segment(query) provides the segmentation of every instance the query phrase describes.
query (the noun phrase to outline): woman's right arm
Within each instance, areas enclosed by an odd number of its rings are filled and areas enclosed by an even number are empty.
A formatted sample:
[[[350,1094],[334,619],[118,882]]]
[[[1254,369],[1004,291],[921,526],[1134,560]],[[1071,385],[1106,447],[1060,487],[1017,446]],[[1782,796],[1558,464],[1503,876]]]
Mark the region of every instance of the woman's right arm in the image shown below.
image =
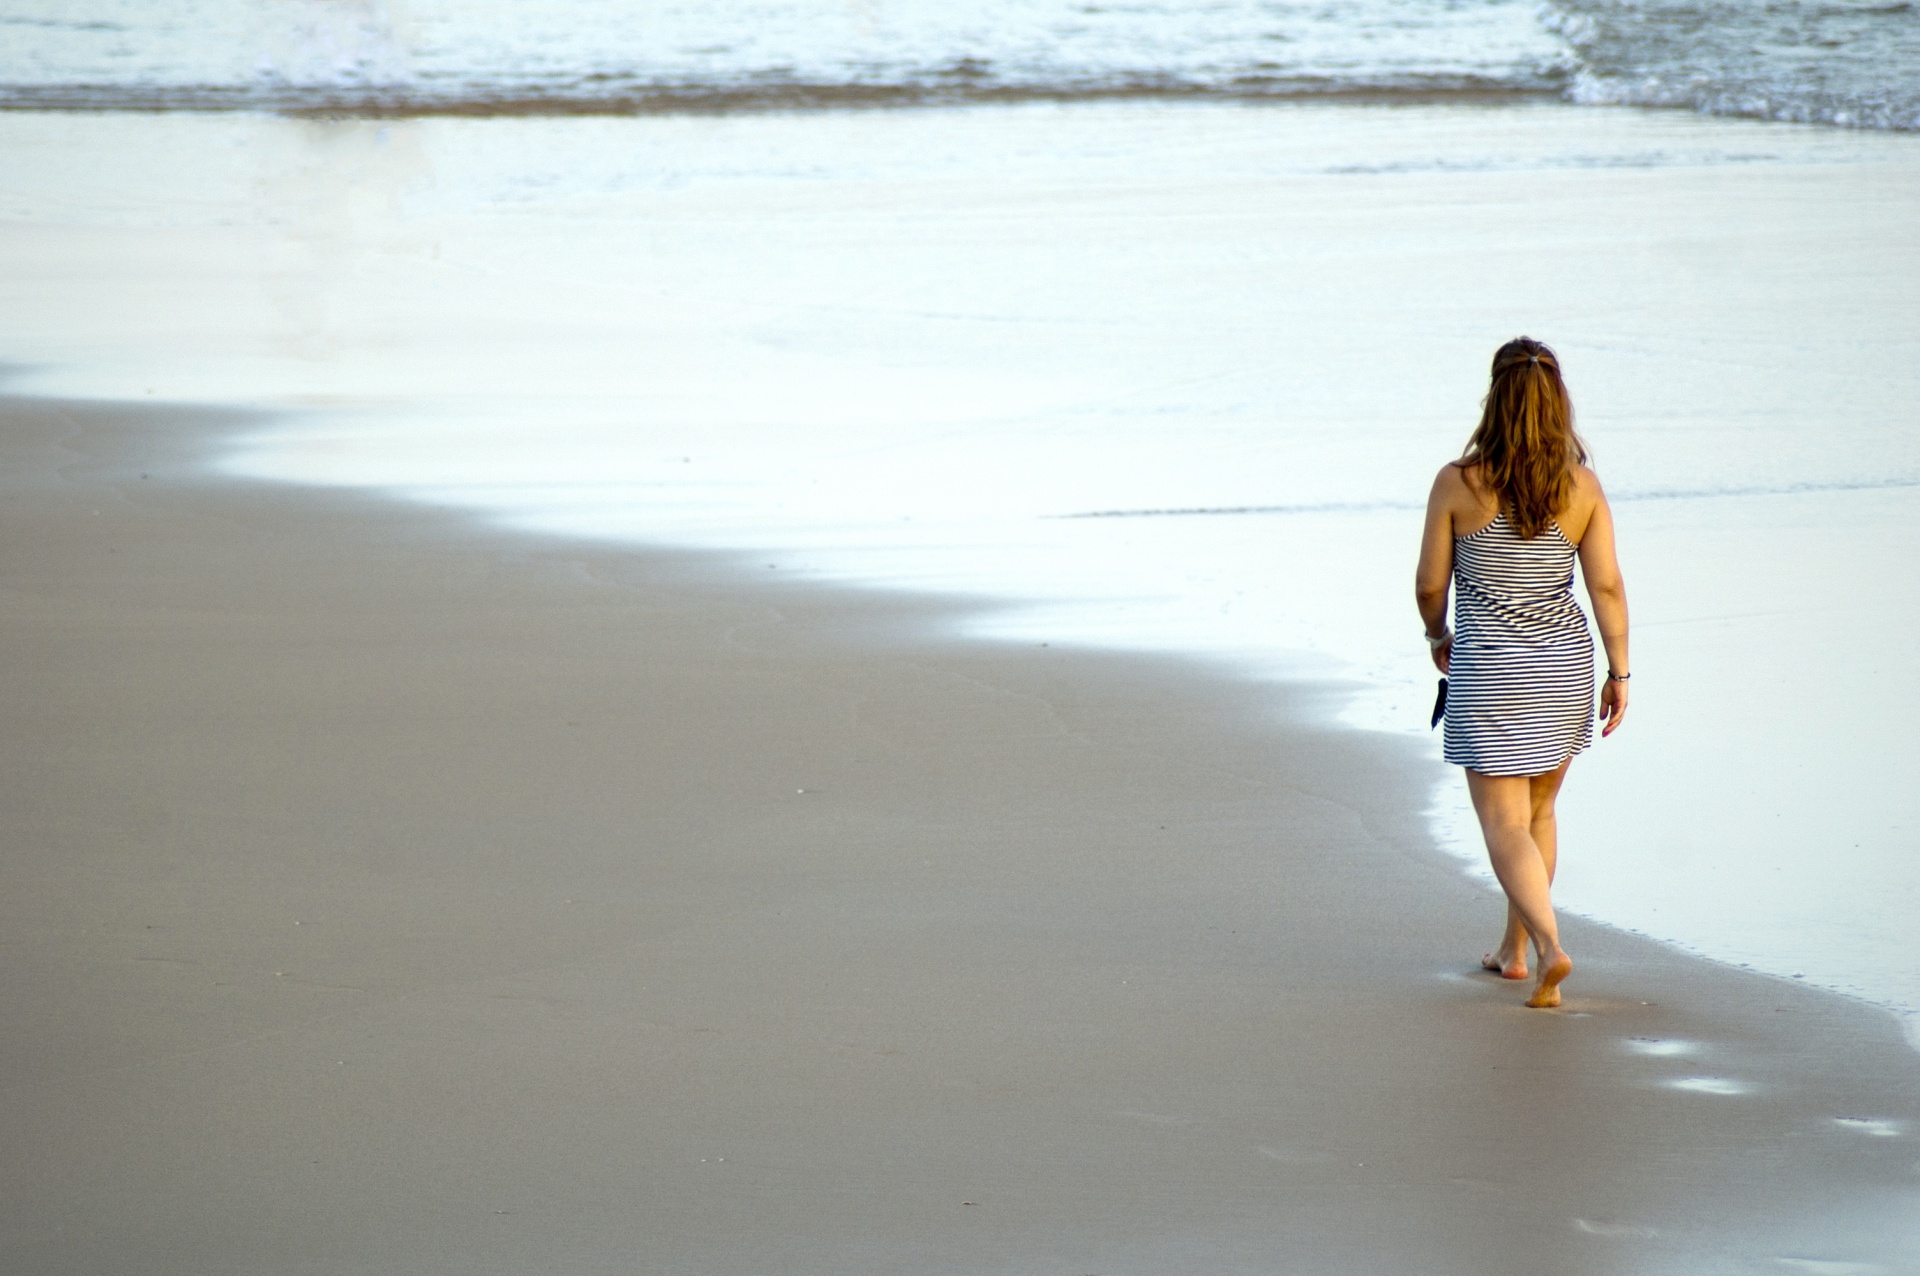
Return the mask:
[[[1416,603],[1430,641],[1447,632],[1446,611],[1453,564],[1452,514],[1457,486],[1462,482],[1455,467],[1449,464],[1437,476],[1430,493],[1416,577]],[[1433,648],[1432,659],[1443,674],[1449,667],[1451,646],[1449,642]]]
[[[1594,479],[1595,505],[1577,549],[1584,578],[1607,658],[1609,676],[1601,691],[1601,711],[1606,720],[1602,735],[1610,735],[1623,721],[1628,699],[1628,685],[1623,676],[1630,675],[1628,608],[1624,582],[1617,560],[1612,516],[1606,498]]]

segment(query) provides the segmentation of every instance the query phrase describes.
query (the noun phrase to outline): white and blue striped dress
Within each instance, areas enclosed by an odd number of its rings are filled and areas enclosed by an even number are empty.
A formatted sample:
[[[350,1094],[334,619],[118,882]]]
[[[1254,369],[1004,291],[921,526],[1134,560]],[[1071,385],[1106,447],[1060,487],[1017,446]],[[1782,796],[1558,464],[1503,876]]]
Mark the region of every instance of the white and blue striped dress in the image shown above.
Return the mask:
[[[1529,776],[1550,772],[1590,744],[1595,713],[1594,651],[1586,617],[1571,591],[1576,548],[1554,523],[1533,539],[1522,538],[1502,513],[1483,529],[1454,539],[1454,630],[1445,713],[1444,757],[1450,762],[1491,776]]]

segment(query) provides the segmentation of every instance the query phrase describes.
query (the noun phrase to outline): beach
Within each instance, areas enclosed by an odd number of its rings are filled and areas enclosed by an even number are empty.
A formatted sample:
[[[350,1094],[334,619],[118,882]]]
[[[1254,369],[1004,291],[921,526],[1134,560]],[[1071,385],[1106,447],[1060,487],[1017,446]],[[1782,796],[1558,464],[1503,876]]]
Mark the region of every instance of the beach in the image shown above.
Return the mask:
[[[1411,743],[1346,729],[1327,688],[1234,678],[1178,658],[964,641],[954,619],[983,603],[794,582],[735,557],[526,535],[365,493],[236,481],[211,465],[234,436],[267,423],[236,411],[11,398],[3,406],[7,840],[0,1244],[14,1272],[182,1272],[1503,1271],[1640,1272],[1910,1270],[1918,1057],[1883,1011],[1569,918],[1564,935],[1580,964],[1563,1012],[1526,1012],[1514,987],[1474,972],[1500,906],[1436,848],[1417,801],[1441,768]]]
[[[1907,953],[1920,896],[1920,581],[1919,30],[1906,6],[1524,0],[1081,4],[1076,0],[541,4],[0,0],[0,789],[10,821],[0,873],[0,1271],[27,1273],[1312,1273],[1881,1276],[1920,1269],[1920,966]],[[1411,582],[1427,487],[1475,421],[1495,346],[1523,333],[1553,346],[1613,510],[1633,615],[1633,706],[1625,727],[1577,759],[1562,800],[1556,905],[1576,968],[1557,1011],[1479,968],[1504,916],[1457,769],[1443,765]]]
[[[1920,903],[1919,679],[1903,639],[1920,621],[1920,428],[1920,335],[1908,263],[1920,259],[1920,155],[1914,136],[1544,104],[1383,106],[1119,102],[926,110],[402,120],[16,112],[0,118],[10,168],[0,190],[0,321],[22,393],[271,409],[212,462],[236,477],[379,491],[533,533],[735,554],[786,579],[993,599],[956,626],[982,641],[1183,655],[1258,681],[1310,679],[1340,690],[1345,724],[1437,745],[1426,725],[1434,681],[1407,602],[1409,557],[1432,472],[1464,444],[1494,344],[1525,331],[1556,346],[1618,523],[1644,673],[1630,727],[1586,755],[1569,790],[1562,906],[1725,962],[1819,984],[1910,1016],[1920,1005],[1920,966],[1892,960]],[[1436,840],[1485,874],[1461,785],[1439,778],[1424,796]]]
[[[1901,1035],[1914,972],[1895,953],[1912,905],[1911,573],[1913,470],[1910,139],[1559,107],[1231,107],[1106,106],[584,120],[290,120],[264,116],[7,114],[1,245],[8,369],[4,631],[9,760],[1,1254],[20,1271],[1538,1271],[1901,1271],[1915,1268],[1919,1057]],[[1565,938],[1579,966],[1557,1013],[1476,969],[1501,917],[1424,720],[1432,689],[1405,594],[1421,493],[1478,394],[1487,338],[1556,336],[1621,522],[1642,678],[1629,727],[1579,763],[1565,802]],[[1551,280],[1499,269],[1517,251],[1556,264]],[[1750,694],[1789,667],[1792,695]]]

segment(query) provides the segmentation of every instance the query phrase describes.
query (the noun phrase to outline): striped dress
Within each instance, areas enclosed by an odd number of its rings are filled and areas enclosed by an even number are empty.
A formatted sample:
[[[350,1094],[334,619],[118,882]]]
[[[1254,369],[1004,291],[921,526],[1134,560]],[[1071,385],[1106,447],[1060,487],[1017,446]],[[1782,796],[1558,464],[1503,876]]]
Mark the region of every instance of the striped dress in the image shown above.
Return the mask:
[[[1501,512],[1486,528],[1454,539],[1455,633],[1448,673],[1444,753],[1446,760],[1489,776],[1530,776],[1552,771],[1591,743],[1595,706],[1594,652],[1586,617],[1571,593],[1575,547],[1554,523],[1532,540],[1522,538]]]

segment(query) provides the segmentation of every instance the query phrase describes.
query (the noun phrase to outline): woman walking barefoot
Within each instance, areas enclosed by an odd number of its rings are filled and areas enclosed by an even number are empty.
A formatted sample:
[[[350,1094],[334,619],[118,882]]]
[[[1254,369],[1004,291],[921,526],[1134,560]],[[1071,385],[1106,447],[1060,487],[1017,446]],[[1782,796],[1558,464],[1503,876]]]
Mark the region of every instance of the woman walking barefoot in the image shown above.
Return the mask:
[[[1448,676],[1444,757],[1463,767],[1494,870],[1508,900],[1507,926],[1499,945],[1481,964],[1509,979],[1527,978],[1527,941],[1531,940],[1538,969],[1528,1007],[1555,1007],[1573,963],[1561,947],[1550,897],[1557,847],[1554,804],[1573,757],[1592,742],[1595,669],[1587,621],[1572,593],[1573,562],[1577,556],[1605,649],[1608,673],[1599,695],[1604,737],[1620,725],[1628,703],[1628,617],[1608,504],[1573,425],[1571,403],[1552,350],[1522,337],[1497,350],[1481,419],[1462,458],[1441,468],[1429,497],[1415,593],[1436,666]],[[1454,586],[1454,629],[1445,626],[1449,586]]]

